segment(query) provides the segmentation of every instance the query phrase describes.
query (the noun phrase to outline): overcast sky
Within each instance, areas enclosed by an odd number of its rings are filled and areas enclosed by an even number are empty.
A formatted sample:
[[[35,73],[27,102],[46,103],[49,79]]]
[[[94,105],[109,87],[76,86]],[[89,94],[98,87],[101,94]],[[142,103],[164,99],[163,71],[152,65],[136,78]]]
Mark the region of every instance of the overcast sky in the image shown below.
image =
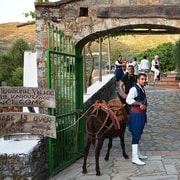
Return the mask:
[[[26,22],[31,19],[25,18],[25,17],[23,13],[27,13],[35,10],[34,5],[35,0],[0,0],[0,23],[17,22]],[[50,2],[54,2],[59,0],[50,0]]]

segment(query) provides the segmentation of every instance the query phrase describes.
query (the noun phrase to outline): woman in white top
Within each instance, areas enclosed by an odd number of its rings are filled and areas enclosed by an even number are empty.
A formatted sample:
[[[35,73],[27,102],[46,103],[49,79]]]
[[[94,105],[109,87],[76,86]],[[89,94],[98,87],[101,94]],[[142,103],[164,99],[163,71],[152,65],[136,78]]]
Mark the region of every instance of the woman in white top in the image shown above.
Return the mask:
[[[139,69],[137,61],[137,59],[138,58],[134,57],[132,63],[131,63],[134,67],[134,74],[137,75],[139,74]]]
[[[153,70],[154,74],[154,81],[157,80],[158,80],[158,76],[160,75],[160,71],[159,68],[160,70],[160,65],[158,60],[159,58],[158,54],[157,56],[156,54],[155,56],[151,63],[152,64],[151,69],[152,72]]]
[[[149,61],[146,56],[143,56],[143,59],[141,60],[139,68],[141,72],[148,73],[150,69],[150,65]]]
[[[144,54],[143,58],[140,63],[139,70],[141,72],[146,74],[147,78],[147,84],[148,82],[148,74],[150,70],[150,65],[149,61],[145,55]]]

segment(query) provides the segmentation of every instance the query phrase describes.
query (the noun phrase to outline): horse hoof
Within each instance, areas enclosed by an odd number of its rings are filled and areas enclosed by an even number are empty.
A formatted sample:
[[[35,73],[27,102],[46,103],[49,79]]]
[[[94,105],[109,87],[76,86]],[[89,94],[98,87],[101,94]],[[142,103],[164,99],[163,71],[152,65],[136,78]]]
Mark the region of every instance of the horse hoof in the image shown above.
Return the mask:
[[[106,157],[105,156],[105,161],[108,161],[110,159]]]
[[[97,171],[96,176],[101,176],[101,174],[102,173],[98,172]]]
[[[87,174],[87,170],[83,170],[82,172],[83,174]]]
[[[129,156],[127,154],[123,154],[123,156],[125,159],[129,159]]]

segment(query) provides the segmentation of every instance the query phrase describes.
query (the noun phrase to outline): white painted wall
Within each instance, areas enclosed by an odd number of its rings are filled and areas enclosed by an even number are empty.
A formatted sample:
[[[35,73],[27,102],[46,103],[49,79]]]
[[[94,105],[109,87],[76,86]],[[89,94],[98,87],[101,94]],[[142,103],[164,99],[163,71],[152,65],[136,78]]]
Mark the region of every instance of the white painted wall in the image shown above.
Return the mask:
[[[23,81],[23,86],[26,87],[38,87],[37,80],[37,63],[36,59],[37,55],[36,51],[25,51],[24,56],[24,64]],[[25,106],[23,109],[23,112],[29,112],[27,108]],[[36,113],[38,113],[40,108],[36,107],[35,108]]]
[[[37,53],[34,51],[25,51],[24,56],[24,73],[23,86],[26,87],[37,87],[37,64],[36,59]]]

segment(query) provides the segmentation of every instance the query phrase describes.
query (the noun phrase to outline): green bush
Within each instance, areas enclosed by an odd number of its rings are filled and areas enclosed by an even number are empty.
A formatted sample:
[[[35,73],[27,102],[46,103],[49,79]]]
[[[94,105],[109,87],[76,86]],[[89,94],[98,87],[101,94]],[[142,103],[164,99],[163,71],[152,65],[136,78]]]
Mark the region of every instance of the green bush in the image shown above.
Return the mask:
[[[0,62],[1,66],[0,81],[1,82],[6,81],[8,86],[22,86],[23,82],[23,75],[24,57],[24,52],[27,50],[32,50],[32,48],[27,42],[20,38],[21,39],[18,39],[13,43],[11,45],[7,50],[8,51],[0,51]]]
[[[154,58],[155,55],[157,55],[159,56],[160,66],[162,72],[172,71],[175,70],[176,67],[174,57],[174,51],[175,45],[169,42],[168,43],[164,43],[156,47],[157,48],[148,49],[145,51],[139,54],[138,55],[137,57],[139,61],[140,63],[140,61],[144,55],[146,55],[150,62],[151,64],[151,62]]]
[[[180,40],[176,42],[174,50],[174,57],[176,68],[177,71],[180,72]]]

